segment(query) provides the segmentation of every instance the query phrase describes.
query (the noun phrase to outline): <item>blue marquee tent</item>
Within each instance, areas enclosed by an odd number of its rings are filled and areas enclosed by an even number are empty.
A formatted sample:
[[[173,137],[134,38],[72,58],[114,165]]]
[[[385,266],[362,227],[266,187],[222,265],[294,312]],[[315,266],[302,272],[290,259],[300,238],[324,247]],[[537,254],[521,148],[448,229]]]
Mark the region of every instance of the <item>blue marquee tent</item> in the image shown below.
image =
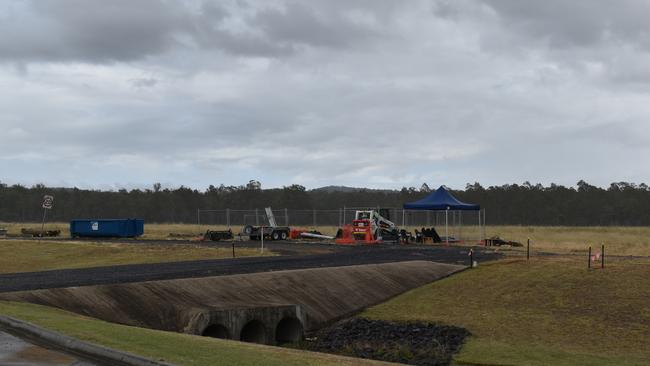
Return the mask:
[[[477,204],[470,204],[462,202],[455,198],[444,186],[440,186],[438,189],[427,196],[417,201],[406,203],[403,206],[404,209],[417,210],[471,210],[476,211],[480,210],[480,206]]]
[[[480,229],[480,206],[477,204],[470,204],[462,202],[455,198],[444,186],[440,186],[438,189],[427,196],[417,201],[406,203],[403,206],[403,216],[406,209],[407,210],[420,210],[441,211],[445,211],[445,240],[448,246],[449,241],[448,224],[448,211],[479,211],[479,231]]]

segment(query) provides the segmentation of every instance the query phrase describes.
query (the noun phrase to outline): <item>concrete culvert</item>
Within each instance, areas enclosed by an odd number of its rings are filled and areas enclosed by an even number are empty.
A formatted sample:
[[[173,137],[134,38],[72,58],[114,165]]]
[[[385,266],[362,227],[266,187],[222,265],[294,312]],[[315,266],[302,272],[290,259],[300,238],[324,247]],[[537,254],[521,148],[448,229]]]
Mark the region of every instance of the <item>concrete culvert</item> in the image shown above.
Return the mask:
[[[267,340],[266,330],[264,324],[260,321],[256,320],[252,320],[247,323],[242,329],[240,335],[240,340],[245,342],[265,344]]]
[[[208,337],[218,338],[223,339],[230,339],[230,333],[228,329],[228,328],[223,325],[219,324],[214,324],[209,326],[203,331],[202,335]]]
[[[301,322],[297,318],[293,317],[286,317],[281,320],[278,324],[276,328],[276,342],[279,344],[283,343],[296,342],[301,341],[303,337],[303,326]]]

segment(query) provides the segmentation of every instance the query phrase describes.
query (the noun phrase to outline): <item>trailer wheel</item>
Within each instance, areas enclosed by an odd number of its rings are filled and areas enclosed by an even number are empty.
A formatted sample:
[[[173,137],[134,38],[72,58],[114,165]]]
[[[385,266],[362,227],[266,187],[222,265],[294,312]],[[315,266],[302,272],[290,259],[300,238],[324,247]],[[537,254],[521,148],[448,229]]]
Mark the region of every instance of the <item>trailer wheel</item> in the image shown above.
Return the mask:
[[[281,240],[286,240],[288,236],[287,232],[286,231],[282,231],[280,234]]]
[[[253,232],[253,226],[249,225],[246,225],[243,229],[243,233],[249,235]]]
[[[271,236],[272,238],[272,240],[279,240],[280,238],[280,233],[276,231],[273,231]]]

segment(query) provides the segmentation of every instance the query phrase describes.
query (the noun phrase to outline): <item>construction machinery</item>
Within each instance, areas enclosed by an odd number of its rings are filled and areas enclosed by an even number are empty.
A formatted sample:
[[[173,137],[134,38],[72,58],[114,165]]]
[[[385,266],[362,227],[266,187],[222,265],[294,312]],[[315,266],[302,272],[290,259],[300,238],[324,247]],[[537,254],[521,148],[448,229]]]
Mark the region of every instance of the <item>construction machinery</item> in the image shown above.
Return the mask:
[[[208,241],[216,241],[233,239],[234,237],[233,233],[232,233],[231,229],[227,229],[229,230],[207,230],[203,236],[203,240]]]
[[[375,244],[389,241],[396,242],[400,239],[400,233],[395,224],[388,219],[388,210],[357,210],[352,224],[345,225],[336,241],[337,244]]]
[[[274,215],[270,207],[265,208],[267,218],[269,222],[269,226],[256,226],[248,225],[244,226],[242,232],[244,235],[248,235],[251,240],[271,239],[272,240],[286,240],[289,236],[290,228],[286,226],[277,226]]]

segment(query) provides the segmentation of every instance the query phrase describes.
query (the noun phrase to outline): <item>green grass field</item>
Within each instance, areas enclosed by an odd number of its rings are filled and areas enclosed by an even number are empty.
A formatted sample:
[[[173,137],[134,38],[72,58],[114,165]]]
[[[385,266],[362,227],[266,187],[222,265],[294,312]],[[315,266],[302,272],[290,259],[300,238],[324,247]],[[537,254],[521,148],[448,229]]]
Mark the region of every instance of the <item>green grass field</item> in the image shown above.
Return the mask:
[[[464,365],[650,365],[650,306],[648,295],[650,291],[650,260],[620,260],[608,263],[605,270],[586,270],[586,261],[571,259],[536,259],[531,261],[509,260],[486,264],[406,293],[386,303],[368,309],[362,315],[370,318],[399,321],[432,321],[466,327],[473,335],[456,358],[457,364]]]
[[[6,240],[0,239],[0,273],[24,272],[70,268],[78,268],[141,263],[153,263],[177,261],[205,259],[228,258],[232,257],[232,250],[224,248],[204,247],[189,244],[177,245],[163,245],[127,244],[53,241],[43,240],[39,242],[35,240]],[[235,256],[257,256],[262,255],[259,250],[247,248],[236,248]],[[263,255],[273,255],[269,251],[265,251]]]
[[[0,302],[0,313],[32,323],[82,340],[147,357],[156,360],[161,360],[179,365],[190,366],[247,365],[253,366],[262,365],[276,366],[307,365],[377,365],[381,363],[332,355],[218,339],[113,324],[77,315],[60,310],[37,305],[6,302]]]

